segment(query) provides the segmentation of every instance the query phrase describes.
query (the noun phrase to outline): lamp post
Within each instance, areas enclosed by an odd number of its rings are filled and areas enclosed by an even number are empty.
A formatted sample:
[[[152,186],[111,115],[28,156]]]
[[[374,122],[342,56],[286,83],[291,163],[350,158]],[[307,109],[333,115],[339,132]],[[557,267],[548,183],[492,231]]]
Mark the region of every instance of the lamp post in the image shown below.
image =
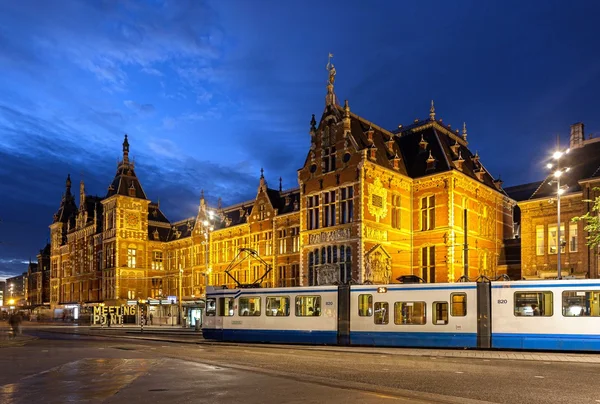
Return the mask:
[[[561,251],[562,247],[561,234],[561,195],[565,190],[561,184],[561,176],[570,170],[568,167],[561,167],[560,162],[562,157],[569,153],[570,149],[566,149],[565,151],[561,151],[558,149],[553,154],[553,159],[557,161],[555,165],[548,163],[547,167],[554,170],[553,177],[554,175],[556,185],[557,201],[557,278],[562,280],[561,267]],[[550,185],[552,185],[551,181]]]
[[[208,218],[203,221],[205,239],[203,243],[205,246],[205,300],[206,298],[206,292],[209,285],[209,275],[210,271],[209,266],[209,254],[210,234],[214,229],[213,221],[216,214],[211,210],[207,210]]]

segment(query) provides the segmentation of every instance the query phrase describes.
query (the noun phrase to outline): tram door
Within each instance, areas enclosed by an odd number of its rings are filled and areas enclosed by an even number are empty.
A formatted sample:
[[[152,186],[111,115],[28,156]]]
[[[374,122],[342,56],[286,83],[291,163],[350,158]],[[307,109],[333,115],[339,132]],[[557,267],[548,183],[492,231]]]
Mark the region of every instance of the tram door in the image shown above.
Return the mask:
[[[491,296],[491,286],[490,282],[477,282],[477,348],[491,348]]]
[[[205,316],[203,320],[202,329],[204,334],[206,338],[213,339],[222,340],[223,336],[223,324],[222,322],[223,318],[217,315],[217,299],[213,298],[206,298],[206,307]]]
[[[337,335],[337,341],[339,345],[350,345],[350,285],[340,285],[338,288],[338,303],[337,308],[338,312]]]

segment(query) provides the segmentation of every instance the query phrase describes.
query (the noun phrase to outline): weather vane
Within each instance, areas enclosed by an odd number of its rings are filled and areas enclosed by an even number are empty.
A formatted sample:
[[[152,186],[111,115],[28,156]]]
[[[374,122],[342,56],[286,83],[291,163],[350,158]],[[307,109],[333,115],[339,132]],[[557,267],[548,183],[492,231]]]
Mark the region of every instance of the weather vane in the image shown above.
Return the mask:
[[[329,84],[332,85],[334,84],[336,72],[334,65],[331,62],[332,57],[333,59],[333,54],[331,53],[329,53],[328,58],[328,62],[326,68],[328,70],[329,74]]]

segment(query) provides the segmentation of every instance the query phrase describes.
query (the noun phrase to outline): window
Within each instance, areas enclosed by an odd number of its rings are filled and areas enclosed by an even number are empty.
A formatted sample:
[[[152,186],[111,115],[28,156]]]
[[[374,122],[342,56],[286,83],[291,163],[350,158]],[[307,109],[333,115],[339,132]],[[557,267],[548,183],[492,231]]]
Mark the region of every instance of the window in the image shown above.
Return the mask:
[[[426,306],[425,302],[396,302],[394,305],[395,314],[394,319],[395,324],[400,325],[422,325],[426,323]]]
[[[383,198],[379,195],[372,195],[372,205],[378,208],[382,208],[383,206]]]
[[[553,296],[552,292],[515,292],[514,307],[514,312],[515,316],[545,316],[549,317],[553,315]]]
[[[351,247],[342,245],[339,250],[340,250],[340,259],[339,257],[340,265],[339,263],[340,271],[340,282],[343,284],[348,284],[352,278],[352,266]]]
[[[289,297],[279,296],[272,297],[266,297],[266,316],[289,316],[290,312],[289,307]]]
[[[353,220],[353,189],[352,185],[347,187],[341,188],[341,215],[340,219],[342,224],[351,223]]]
[[[372,316],[373,312],[373,296],[370,294],[360,294],[358,297],[358,310],[359,316]]]
[[[562,312],[563,316],[576,317],[584,316],[585,317],[600,317],[600,291],[564,291],[562,294]]]
[[[295,286],[299,285],[299,264],[292,264],[291,267],[291,273],[287,283],[288,286]]]
[[[401,199],[400,195],[392,195],[392,210],[391,214],[392,226],[393,228],[400,229],[401,227],[401,208],[400,210],[401,203]]]
[[[308,272],[308,286],[315,286],[317,281],[316,272],[316,266],[319,265],[319,250],[317,249],[313,251],[315,252],[311,252],[309,253]]]
[[[244,297],[240,297],[238,301],[239,303],[239,316],[260,316],[261,314],[260,309],[261,297],[250,297],[252,298]]]
[[[374,305],[374,324],[384,325],[389,323],[389,304],[386,302],[376,302]]]
[[[234,314],[234,298],[224,297],[220,297],[219,299],[218,310],[218,315],[221,316],[233,316]]]
[[[459,317],[466,316],[467,312],[467,295],[464,293],[451,293],[451,315]]]
[[[536,228],[536,255],[541,256],[539,255],[544,255],[544,226],[542,225],[537,225]]]
[[[321,296],[296,296],[296,316],[321,316]]]
[[[280,287],[284,287],[285,285],[285,266],[280,266],[278,267],[278,271],[277,286]]]
[[[127,266],[131,268],[135,268],[136,266],[136,249],[134,248],[128,248],[127,253]]]
[[[329,172],[331,171],[335,171],[336,167],[336,151],[335,147],[328,147],[323,149],[323,156],[322,163],[323,173]]]
[[[448,324],[448,302],[433,302],[433,324],[438,325],[443,325]]]
[[[578,246],[578,227],[577,223],[570,223],[569,226],[569,251],[572,252],[577,252]]]
[[[287,251],[287,241],[286,236],[287,238],[287,233],[286,229],[284,229],[279,231],[278,236],[278,243],[279,249],[278,247],[279,254],[285,254]]]
[[[206,315],[209,316],[215,316],[216,314],[216,299],[212,298],[208,298],[207,300],[206,298]]]
[[[292,252],[298,252],[299,250],[300,240],[299,231],[299,227],[294,227],[290,229],[290,233],[292,238]]]
[[[314,195],[316,196],[311,196],[307,198],[308,203],[307,212],[308,217],[307,218],[307,222],[308,230],[319,229],[319,195]]]
[[[435,246],[430,246],[421,248],[421,272],[423,280],[430,283],[435,283]]]
[[[266,242],[265,243],[266,245],[265,250],[265,254],[266,256],[270,256],[273,255],[273,242],[272,238],[273,234],[272,232],[266,232],[265,234],[265,238]]]
[[[548,225],[548,250],[549,254],[557,254],[557,250],[558,246],[557,242],[558,238],[557,231],[557,225]],[[565,253],[565,239],[564,224],[561,223],[560,228],[560,239],[561,253]]]
[[[435,228],[435,195],[431,195],[421,199],[421,230],[431,230]]]
[[[163,252],[161,251],[153,251],[153,255],[152,264],[151,263],[152,270],[162,270],[164,269],[163,264]]]
[[[324,212],[323,223],[323,227],[335,226],[336,223],[335,218],[335,202],[336,200],[335,191],[330,191],[323,194],[323,206]]]
[[[261,221],[265,219],[266,209],[266,207],[264,203],[261,203],[259,207],[259,220],[261,220]]]

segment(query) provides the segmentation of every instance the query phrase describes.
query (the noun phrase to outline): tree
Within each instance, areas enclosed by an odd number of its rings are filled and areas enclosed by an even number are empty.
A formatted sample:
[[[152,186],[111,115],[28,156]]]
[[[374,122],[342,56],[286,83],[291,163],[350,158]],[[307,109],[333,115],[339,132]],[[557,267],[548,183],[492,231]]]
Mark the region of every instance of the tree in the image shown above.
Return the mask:
[[[597,195],[594,200],[587,200],[583,202],[593,202],[592,210],[579,217],[575,217],[572,219],[574,222],[583,221],[586,223],[584,230],[588,232],[587,243],[588,246],[593,249],[597,249],[600,245],[600,195]],[[594,188],[593,190],[600,193],[600,188]]]

